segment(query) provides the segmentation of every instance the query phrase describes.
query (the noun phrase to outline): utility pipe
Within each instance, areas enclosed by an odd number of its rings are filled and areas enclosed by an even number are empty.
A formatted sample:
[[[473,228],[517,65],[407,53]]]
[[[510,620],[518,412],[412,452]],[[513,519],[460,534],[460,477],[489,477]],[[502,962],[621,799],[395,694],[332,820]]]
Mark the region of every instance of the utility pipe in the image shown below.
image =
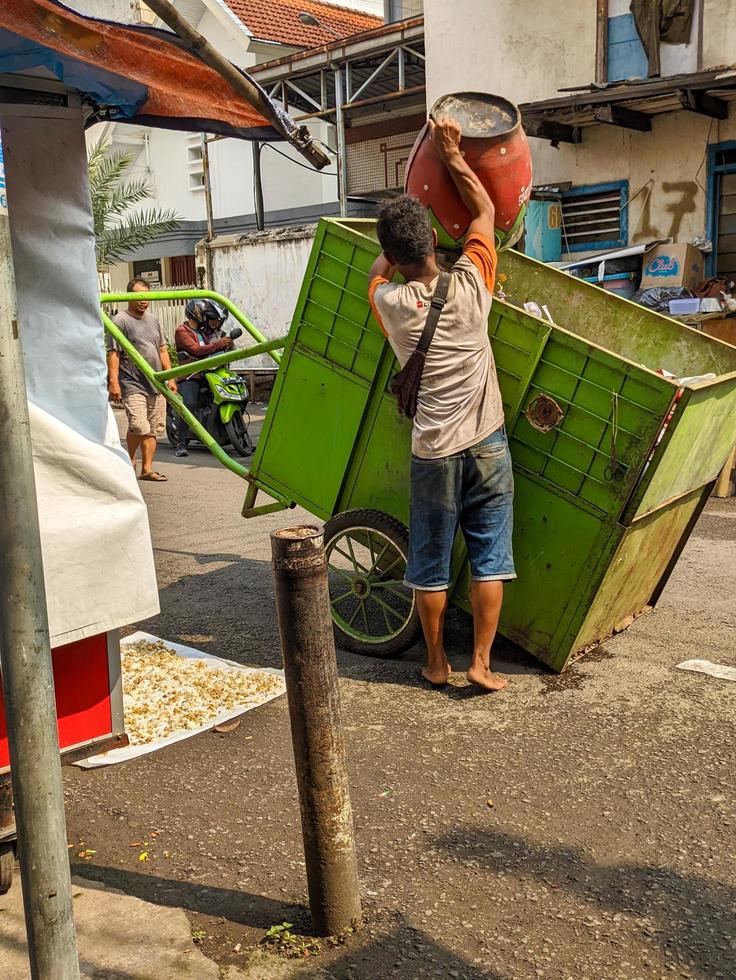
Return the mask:
[[[282,136],[298,150],[318,171],[330,164],[330,158],[314,141],[306,127],[297,125],[286,112],[280,112],[257,83],[220,54],[175,8],[169,0],[147,0],[147,5],[172,29],[191,51],[225,80],[234,91],[260,112]]]
[[[30,970],[32,980],[79,980],[79,969],[73,913],[53,674],[30,428],[10,240],[9,218],[0,212],[0,479],[0,656],[18,840]]]

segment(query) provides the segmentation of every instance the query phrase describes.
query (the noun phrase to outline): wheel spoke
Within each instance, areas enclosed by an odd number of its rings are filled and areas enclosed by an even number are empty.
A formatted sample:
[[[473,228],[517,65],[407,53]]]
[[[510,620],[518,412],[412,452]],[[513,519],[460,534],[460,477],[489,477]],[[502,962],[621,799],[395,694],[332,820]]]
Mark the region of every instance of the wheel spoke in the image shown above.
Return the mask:
[[[332,545],[332,551],[335,551],[348,561],[352,563],[354,571],[362,570],[360,566],[352,555],[345,552],[339,548],[337,544]]]
[[[383,572],[384,575],[387,575],[395,566],[399,561],[403,560],[403,556],[398,552],[396,556],[391,563]]]
[[[348,597],[353,595],[352,589],[334,598],[331,598],[331,604],[334,605]]]
[[[373,564],[369,572],[369,576],[371,576],[375,573],[380,562],[383,558],[386,552],[391,546],[392,548],[392,543],[390,541],[386,543],[378,557],[374,560]]]
[[[391,613],[402,625],[405,622],[407,617],[403,616],[389,605],[389,604],[385,602],[376,595],[370,596],[383,611],[385,617],[387,612]]]
[[[361,608],[361,604],[359,601],[353,613],[347,622],[347,625],[351,628],[357,616],[357,615]]]
[[[384,589],[384,591],[392,595],[406,604],[410,607],[413,605],[413,597],[409,594],[407,588],[403,587],[403,583],[397,582],[393,583],[380,583],[380,588]],[[379,584],[374,584],[371,589],[376,591],[379,587]],[[400,587],[398,588],[390,587],[395,585]]]
[[[360,607],[362,612],[362,616],[364,623],[365,631],[365,635],[370,635],[370,630],[367,613],[365,600],[360,599]]]
[[[334,572],[344,578],[352,584],[353,578],[349,573],[344,570],[330,564],[329,566],[329,570]]]
[[[367,530],[368,547],[370,554],[371,566],[367,574],[370,576],[372,570],[375,564],[375,552],[374,550],[372,534],[370,530]]]
[[[368,574],[368,570],[357,560],[354,553],[352,540],[350,536],[346,534],[346,539],[349,550],[353,561],[356,568],[358,568],[363,574]]]

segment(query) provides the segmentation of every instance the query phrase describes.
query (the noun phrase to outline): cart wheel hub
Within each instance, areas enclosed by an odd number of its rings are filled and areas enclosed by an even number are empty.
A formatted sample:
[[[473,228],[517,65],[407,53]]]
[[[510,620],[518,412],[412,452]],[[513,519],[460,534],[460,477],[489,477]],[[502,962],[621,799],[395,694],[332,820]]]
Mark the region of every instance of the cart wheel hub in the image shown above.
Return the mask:
[[[370,582],[365,578],[357,578],[353,584],[353,591],[356,596],[361,599],[365,599],[370,595],[371,589]]]

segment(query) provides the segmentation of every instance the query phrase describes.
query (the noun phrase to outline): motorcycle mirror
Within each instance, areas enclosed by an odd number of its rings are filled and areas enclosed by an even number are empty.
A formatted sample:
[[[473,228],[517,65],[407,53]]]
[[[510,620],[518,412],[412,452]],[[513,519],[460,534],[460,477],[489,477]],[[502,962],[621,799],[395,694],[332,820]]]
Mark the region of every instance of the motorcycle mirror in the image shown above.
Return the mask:
[[[231,330],[229,334],[230,338],[234,340],[242,336],[243,332],[242,328],[239,325]]]

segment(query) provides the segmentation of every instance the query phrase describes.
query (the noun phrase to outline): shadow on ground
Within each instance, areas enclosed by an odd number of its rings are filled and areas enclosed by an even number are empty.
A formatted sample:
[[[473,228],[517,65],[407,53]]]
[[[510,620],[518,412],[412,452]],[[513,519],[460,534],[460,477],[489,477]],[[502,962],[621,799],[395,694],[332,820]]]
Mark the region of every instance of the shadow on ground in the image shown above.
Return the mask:
[[[221,918],[264,931],[274,924],[287,918],[305,930],[309,922],[309,909],[305,906],[286,903],[242,890],[228,889],[108,867],[72,862],[71,873],[75,877],[100,884],[156,905],[182,909],[216,918]]]
[[[306,906],[285,903],[244,891],[220,888],[83,863],[72,863],[72,874],[77,878],[101,884],[156,905],[183,909],[189,912],[227,920],[265,932],[272,924],[284,921],[292,922],[298,935],[312,936],[309,911]],[[396,976],[404,980],[421,980],[428,977],[457,978],[461,980],[504,980],[501,974],[476,967],[434,941],[421,931],[406,923],[401,916],[396,916],[396,923],[386,935],[370,937],[370,924],[351,938],[349,944],[318,962],[332,976],[340,979],[376,977],[375,964],[381,962],[382,976]]]
[[[654,865],[636,865],[608,866],[596,863],[580,849],[572,847],[536,845],[523,838],[477,826],[466,826],[451,831],[438,839],[438,846],[462,861],[476,863],[496,873],[540,880],[552,888],[571,893],[589,903],[592,912],[602,907],[640,919],[642,928],[650,936],[656,935],[659,945],[695,964],[703,977],[736,977],[736,946],[733,935],[733,911],[736,906],[736,889],[701,876]]]
[[[253,666],[280,667],[281,663],[270,563],[228,553],[199,553],[185,550],[156,549],[158,554],[176,554],[193,559],[199,567],[218,566],[196,574],[186,574],[160,590],[162,614],[145,624],[145,629],[165,639],[187,643],[188,637],[203,633],[203,609],[207,610],[206,632],[212,636],[211,640],[198,640],[194,645],[211,654]],[[424,645],[419,641],[396,660],[356,655],[338,649],[338,664],[342,676],[380,683],[420,686],[419,668],[424,658]],[[467,670],[472,642],[472,619],[459,609],[450,609],[446,624],[446,644],[455,670],[460,673]],[[499,636],[493,648],[494,668],[507,675],[549,675],[548,669],[510,641]],[[454,699],[489,697],[473,687],[450,686],[438,695]],[[202,596],[201,604],[193,600],[194,596]]]

